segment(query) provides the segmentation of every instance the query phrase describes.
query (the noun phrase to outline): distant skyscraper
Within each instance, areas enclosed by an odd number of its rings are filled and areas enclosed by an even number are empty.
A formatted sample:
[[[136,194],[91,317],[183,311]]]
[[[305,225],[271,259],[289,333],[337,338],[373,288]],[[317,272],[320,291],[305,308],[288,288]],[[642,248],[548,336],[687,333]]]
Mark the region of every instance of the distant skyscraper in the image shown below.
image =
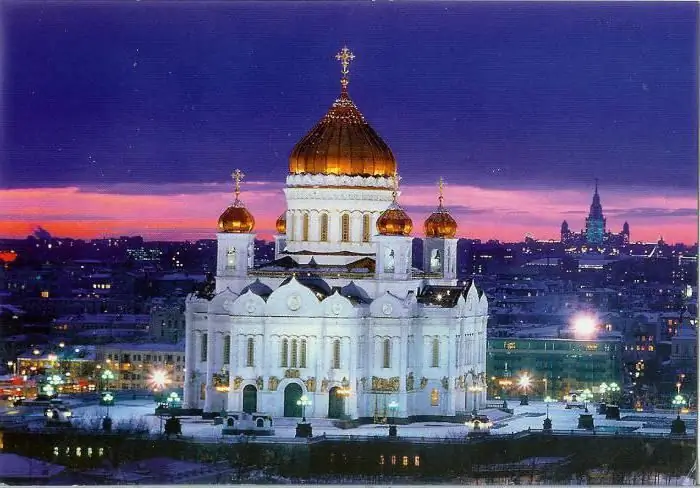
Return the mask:
[[[606,220],[603,215],[602,207],[600,201],[600,197],[598,193],[598,181],[596,178],[595,189],[589,215],[586,220],[586,240],[588,244],[598,245],[603,244],[605,233]]]

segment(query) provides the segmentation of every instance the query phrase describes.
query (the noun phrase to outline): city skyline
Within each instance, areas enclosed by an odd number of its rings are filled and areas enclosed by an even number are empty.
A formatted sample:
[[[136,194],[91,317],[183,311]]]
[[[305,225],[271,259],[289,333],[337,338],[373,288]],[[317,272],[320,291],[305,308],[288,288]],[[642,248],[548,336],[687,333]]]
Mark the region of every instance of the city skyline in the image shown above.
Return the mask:
[[[346,43],[357,57],[351,68],[349,91],[358,107],[395,153],[403,183],[400,201],[414,221],[414,236],[422,237],[422,223],[437,204],[437,178],[446,178],[445,203],[459,224],[458,237],[520,241],[527,233],[538,239],[558,239],[562,219],[575,231],[583,228],[597,177],[608,228],[617,233],[628,220],[633,241],[697,242],[697,126],[694,52],[695,4],[648,5],[514,4],[361,5],[275,4],[273,8],[258,3],[194,5],[5,6],[6,28],[5,124],[0,237],[24,237],[40,226],[57,236],[83,238],[139,234],[151,240],[213,238],[219,213],[232,201],[233,185],[228,176],[237,167],[247,174],[241,197],[256,219],[256,233],[268,239],[284,206],[283,189],[291,147],[321,118],[339,92],[339,67],[333,55]]]

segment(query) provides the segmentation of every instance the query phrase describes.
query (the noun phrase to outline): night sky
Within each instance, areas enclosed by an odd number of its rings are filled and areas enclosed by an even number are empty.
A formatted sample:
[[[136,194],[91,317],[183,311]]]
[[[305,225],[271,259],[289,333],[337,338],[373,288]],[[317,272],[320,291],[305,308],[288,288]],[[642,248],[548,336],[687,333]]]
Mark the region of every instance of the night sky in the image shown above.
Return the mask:
[[[339,92],[340,65],[333,57],[345,43],[357,57],[350,67],[350,96],[394,152],[403,181],[401,201],[413,218],[420,237],[423,220],[436,204],[435,183],[441,175],[447,180],[446,203],[460,224],[459,237],[520,241],[527,232],[538,238],[557,238],[563,218],[574,231],[583,227],[596,177],[600,179],[601,202],[610,227],[617,233],[627,219],[633,240],[697,241],[697,165],[696,4],[631,2],[617,5],[562,3],[227,3],[223,2],[165,3],[126,1],[88,5],[12,3],[3,7],[3,150],[0,177],[0,237],[24,237],[39,225],[58,236],[87,238],[138,233],[150,239],[213,238],[217,217],[231,199],[230,172],[239,167],[246,173],[243,198],[257,220],[256,230],[266,238],[284,207],[282,191],[290,149],[324,114]]]

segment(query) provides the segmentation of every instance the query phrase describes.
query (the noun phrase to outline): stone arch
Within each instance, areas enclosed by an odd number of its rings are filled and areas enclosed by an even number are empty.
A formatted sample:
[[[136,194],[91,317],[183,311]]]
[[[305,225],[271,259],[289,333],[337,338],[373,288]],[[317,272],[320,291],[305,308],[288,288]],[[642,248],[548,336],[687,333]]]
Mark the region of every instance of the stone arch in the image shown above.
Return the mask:
[[[302,417],[302,407],[296,404],[304,393],[304,388],[296,382],[290,382],[283,388],[284,402],[284,411],[283,413],[284,417]]]
[[[257,401],[258,391],[256,386],[252,384],[248,384],[243,388],[242,401],[242,408],[243,412],[252,414],[257,411]]]

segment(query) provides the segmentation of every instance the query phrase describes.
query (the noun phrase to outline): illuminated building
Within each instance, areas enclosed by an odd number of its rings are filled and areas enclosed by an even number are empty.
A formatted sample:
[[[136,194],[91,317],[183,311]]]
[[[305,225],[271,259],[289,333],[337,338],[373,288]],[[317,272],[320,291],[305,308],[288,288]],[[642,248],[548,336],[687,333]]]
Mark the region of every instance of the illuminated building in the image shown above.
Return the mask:
[[[348,94],[347,66],[353,55],[345,48],[337,55],[343,66],[340,95],[322,120],[292,149],[285,191],[287,209],[276,222],[275,261],[253,268],[255,218],[240,200],[241,171],[235,171],[236,190],[233,204],[219,218],[217,271],[212,293],[188,296],[186,312],[186,372],[184,405],[209,413],[221,411],[259,411],[278,416],[302,417],[297,401],[304,395],[312,402],[305,412],[311,417],[387,418],[389,405],[396,405],[396,418],[446,418],[461,415],[485,404],[485,387],[472,394],[468,386],[485,385],[487,299],[474,286],[459,286],[456,277],[456,223],[443,205],[441,182],[437,209],[426,218],[422,270],[412,267],[412,220],[399,204],[397,164],[390,148],[366,121]]]
[[[517,378],[526,373],[532,378],[530,391],[532,396],[545,396],[545,387],[548,395],[559,397],[573,390],[596,387],[603,382],[622,382],[622,344],[620,339],[575,340],[571,339],[536,338],[494,338],[488,340],[487,372],[489,379],[489,395],[518,397]]]

